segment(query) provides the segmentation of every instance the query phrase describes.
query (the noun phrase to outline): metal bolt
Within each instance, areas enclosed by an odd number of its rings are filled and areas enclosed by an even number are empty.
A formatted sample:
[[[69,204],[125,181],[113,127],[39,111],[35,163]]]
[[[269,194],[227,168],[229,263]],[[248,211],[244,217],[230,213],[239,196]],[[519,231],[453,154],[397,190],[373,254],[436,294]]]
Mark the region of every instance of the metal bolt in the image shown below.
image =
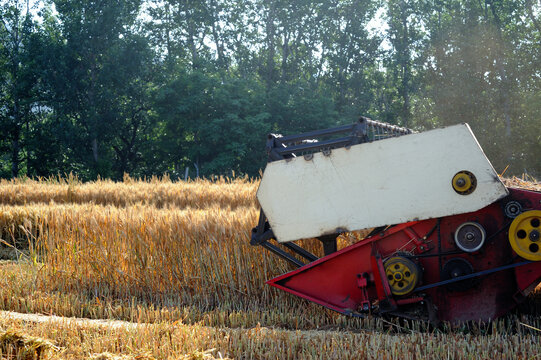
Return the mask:
[[[529,239],[534,242],[539,240],[540,236],[540,235],[539,231],[535,230],[532,230],[529,235]]]
[[[466,182],[463,178],[460,178],[456,180],[456,184],[458,187],[462,187],[465,186]]]

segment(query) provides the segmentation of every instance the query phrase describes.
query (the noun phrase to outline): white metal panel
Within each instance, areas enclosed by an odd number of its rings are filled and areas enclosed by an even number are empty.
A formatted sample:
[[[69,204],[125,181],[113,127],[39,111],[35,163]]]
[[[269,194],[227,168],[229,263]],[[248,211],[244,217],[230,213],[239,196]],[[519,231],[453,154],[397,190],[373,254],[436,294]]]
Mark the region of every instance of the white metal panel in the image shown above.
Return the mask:
[[[466,123],[445,128],[357,145],[333,150],[329,157],[317,152],[310,161],[302,157],[272,162],[267,165],[257,193],[257,197],[278,241],[285,242],[348,230],[355,230],[476,211],[500,199],[509,193],[501,182]],[[474,192],[468,195],[457,194],[452,187],[452,178],[458,171],[471,171],[477,177],[477,186]]]

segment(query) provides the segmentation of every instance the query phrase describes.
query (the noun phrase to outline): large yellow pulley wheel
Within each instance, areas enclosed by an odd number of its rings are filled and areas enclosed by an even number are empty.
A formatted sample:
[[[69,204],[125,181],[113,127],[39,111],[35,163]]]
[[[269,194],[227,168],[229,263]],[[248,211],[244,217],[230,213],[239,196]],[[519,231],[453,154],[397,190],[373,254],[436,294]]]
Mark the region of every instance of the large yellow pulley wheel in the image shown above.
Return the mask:
[[[464,170],[455,174],[452,180],[452,184],[453,188],[458,194],[465,195],[472,193],[476,189],[477,181],[475,175],[468,171]]]
[[[514,251],[520,256],[525,259],[533,261],[541,261],[541,210],[530,210],[522,213],[515,218],[511,224],[509,230],[509,241]]]
[[[395,256],[386,260],[384,264],[385,272],[390,286],[391,292],[395,295],[405,295],[411,292],[416,287],[419,282],[420,276],[420,271],[417,265],[411,260],[405,257],[399,256]]]

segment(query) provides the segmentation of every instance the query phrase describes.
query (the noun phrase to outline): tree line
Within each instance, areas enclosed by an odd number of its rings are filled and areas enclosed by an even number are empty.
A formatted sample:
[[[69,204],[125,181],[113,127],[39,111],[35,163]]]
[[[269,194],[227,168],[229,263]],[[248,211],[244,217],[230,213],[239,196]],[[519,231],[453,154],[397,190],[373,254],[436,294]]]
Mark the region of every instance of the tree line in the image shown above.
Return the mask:
[[[90,0],[0,0],[0,177],[39,176],[74,173],[83,179],[108,178],[121,179],[125,172],[135,177],[167,174],[173,178],[184,178],[188,167],[190,177],[229,174],[257,176],[266,161],[265,142],[267,132],[289,134],[351,123],[361,115],[418,130],[468,122],[499,173],[509,166],[506,174],[541,176],[541,4],[539,0],[295,0]]]

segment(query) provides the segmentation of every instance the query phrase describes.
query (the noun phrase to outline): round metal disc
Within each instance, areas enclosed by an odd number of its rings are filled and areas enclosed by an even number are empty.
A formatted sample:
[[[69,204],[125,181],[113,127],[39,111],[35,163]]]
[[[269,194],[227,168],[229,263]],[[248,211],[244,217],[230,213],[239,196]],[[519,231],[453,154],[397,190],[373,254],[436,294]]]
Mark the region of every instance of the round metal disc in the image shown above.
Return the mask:
[[[467,222],[462,224],[456,229],[454,238],[457,246],[462,250],[466,252],[474,252],[479,250],[483,246],[486,237],[486,233],[483,227],[479,224],[475,222]]]
[[[509,230],[509,241],[514,251],[520,256],[525,259],[533,261],[541,261],[541,210],[531,210],[522,213],[515,218],[511,224]]]
[[[421,275],[419,267],[411,260],[402,256],[395,256],[386,260],[384,263],[385,272],[388,280],[391,291],[394,295],[405,295],[411,292],[416,287],[420,280]]]
[[[515,201],[510,201],[505,205],[504,210],[505,215],[509,218],[516,218],[523,211],[522,206],[519,202]]]
[[[454,258],[445,263],[442,269],[442,280],[448,280],[463,276],[468,275],[473,273],[473,268],[471,264],[466,260],[462,258]],[[475,284],[475,279],[468,279],[446,285],[446,288],[452,291],[465,291],[471,289]]]
[[[467,195],[473,192],[476,188],[477,184],[477,180],[474,174],[466,170],[464,170],[457,173],[453,176],[452,182],[452,186],[455,191],[456,192],[461,195]]]

